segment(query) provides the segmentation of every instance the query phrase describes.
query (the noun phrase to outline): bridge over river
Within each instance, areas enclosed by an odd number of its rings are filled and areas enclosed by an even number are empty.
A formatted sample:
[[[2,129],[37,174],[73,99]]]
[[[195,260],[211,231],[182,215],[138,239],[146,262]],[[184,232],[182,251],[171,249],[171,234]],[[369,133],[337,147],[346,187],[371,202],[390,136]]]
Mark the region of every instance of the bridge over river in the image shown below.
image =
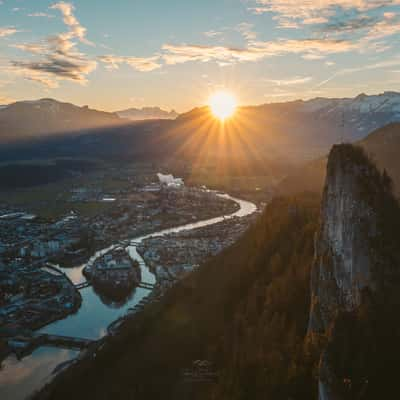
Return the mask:
[[[94,340],[83,338],[50,334],[40,333],[33,333],[29,334],[22,334],[13,336],[13,338],[8,340],[8,345],[17,356],[20,359],[25,357],[33,352],[37,348],[41,346],[50,346],[78,350],[82,350],[90,346],[91,344],[97,342]]]

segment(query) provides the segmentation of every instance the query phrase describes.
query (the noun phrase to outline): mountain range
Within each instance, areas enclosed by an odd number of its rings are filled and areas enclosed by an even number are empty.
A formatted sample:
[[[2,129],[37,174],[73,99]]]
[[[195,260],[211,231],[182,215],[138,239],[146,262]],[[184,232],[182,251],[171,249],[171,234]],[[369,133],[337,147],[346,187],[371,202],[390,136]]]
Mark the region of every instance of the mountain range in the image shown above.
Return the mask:
[[[21,101],[0,107],[0,144],[21,142],[30,139],[36,139],[42,137],[54,137],[61,134],[82,134],[87,130],[100,127],[105,128],[111,126],[120,125],[123,123],[118,116],[114,114],[90,109],[88,106],[81,107],[68,103],[64,103],[51,99],[42,99],[35,101]]]
[[[333,144],[343,141],[352,142],[363,138],[372,131],[389,123],[400,120],[400,93],[386,92],[379,95],[368,96],[363,94],[351,99],[335,99],[317,98],[310,100],[242,107],[237,110],[235,118],[225,124],[225,141],[220,140],[221,125],[210,115],[208,107],[197,108],[179,116],[174,120],[142,121],[133,121],[117,116],[125,112],[109,113],[76,106],[50,99],[18,102],[0,108],[0,144],[13,144],[29,139],[46,138],[52,141],[53,147],[57,144],[53,139],[62,133],[63,138],[79,137],[74,147],[78,153],[95,140],[99,148],[103,140],[106,147],[111,134],[117,141],[123,140],[120,150],[122,157],[129,151],[129,157],[139,153],[151,156],[153,151],[158,151],[154,147],[154,142],[161,143],[174,154],[178,151],[191,157],[197,154],[208,142],[208,151],[214,154],[226,156],[228,144],[230,154],[251,153],[272,159],[283,159],[296,162],[318,157],[326,153]],[[141,109],[140,113],[150,114],[159,108]],[[134,109],[123,115],[136,114]]]
[[[389,158],[385,156],[390,152],[390,160],[397,165],[397,157],[393,154],[396,144],[395,121],[400,121],[400,93],[386,92],[379,95],[360,95],[351,99],[332,99],[318,98],[310,100],[242,107],[238,109],[234,118],[222,124],[213,117],[208,107],[196,108],[173,119],[163,119],[135,121],[120,117],[116,114],[93,110],[49,99],[14,103],[0,109],[0,160],[8,162],[23,160],[57,158],[63,157],[84,159],[115,160],[120,162],[140,160],[165,162],[180,176],[194,176],[194,171],[201,171],[202,176],[260,176],[262,186],[271,186],[284,179],[278,190],[314,190],[321,191],[324,177],[324,156],[334,143],[358,141],[361,145],[374,146],[375,152],[385,154],[381,159],[388,165]],[[385,140],[366,138],[369,133],[386,125],[394,132],[391,141],[385,136]]]
[[[126,118],[132,120],[137,120],[158,119],[173,119],[177,118],[179,114],[173,110],[169,111],[164,110],[159,107],[144,107],[142,108],[129,108],[125,110],[115,112],[118,116],[122,118]]]

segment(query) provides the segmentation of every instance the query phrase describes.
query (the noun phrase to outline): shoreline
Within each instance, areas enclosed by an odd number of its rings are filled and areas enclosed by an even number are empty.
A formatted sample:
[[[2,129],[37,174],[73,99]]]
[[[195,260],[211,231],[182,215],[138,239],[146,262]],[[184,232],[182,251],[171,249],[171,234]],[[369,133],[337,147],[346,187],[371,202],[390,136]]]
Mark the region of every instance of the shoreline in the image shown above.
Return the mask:
[[[251,214],[257,210],[257,206],[253,203],[246,200],[237,199],[227,195],[221,195],[235,203],[230,208],[230,213],[211,217],[182,224],[164,227],[155,231],[145,233],[141,236],[137,235],[133,237],[125,239],[118,238],[109,246],[103,247],[94,253],[85,264],[90,264],[103,254],[111,250],[115,247],[120,246],[123,240],[125,243],[126,249],[130,257],[134,260],[141,259],[140,255],[136,251],[135,243],[149,237],[162,236],[171,232],[184,230],[187,231],[199,226],[210,225],[223,221],[227,218],[231,218],[236,215],[240,217],[246,215]],[[111,340],[118,340],[121,327],[123,331],[124,321],[138,317],[145,305],[156,304],[159,300],[163,293],[156,284],[155,290],[141,290],[138,300],[133,302],[130,307],[125,306],[125,310],[123,314],[117,313],[113,319],[103,328],[107,333],[102,336],[92,345],[90,349],[78,353],[65,368],[55,372],[51,371],[47,374],[50,381],[45,384],[50,386],[61,372],[67,372],[70,368],[74,368],[81,365],[81,360],[87,360],[96,353],[97,349],[102,349],[105,343]],[[144,272],[145,280],[156,281],[156,276],[149,269],[147,265],[141,265],[141,271]],[[39,386],[36,390],[33,386],[30,390],[31,395],[43,389]],[[112,335],[106,329],[114,323],[115,329]],[[76,273],[82,276],[82,271],[83,265],[76,267]],[[78,282],[79,278],[75,279],[72,274],[63,273]],[[72,268],[65,268],[66,272]]]

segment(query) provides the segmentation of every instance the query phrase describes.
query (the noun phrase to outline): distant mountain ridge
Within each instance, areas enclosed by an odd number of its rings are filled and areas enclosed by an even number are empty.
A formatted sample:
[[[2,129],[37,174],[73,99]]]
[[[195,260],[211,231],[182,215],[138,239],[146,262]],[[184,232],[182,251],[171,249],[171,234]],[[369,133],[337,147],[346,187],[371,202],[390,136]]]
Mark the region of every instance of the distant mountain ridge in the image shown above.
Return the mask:
[[[256,158],[264,163],[267,158],[272,161],[287,164],[300,163],[320,157],[327,153],[332,145],[341,142],[353,142],[364,138],[371,132],[392,122],[400,121],[400,93],[386,92],[378,95],[368,96],[363,94],[351,99],[332,99],[318,98],[305,101],[301,100],[283,103],[274,103],[257,106],[239,107],[233,119],[225,122],[222,135],[220,123],[212,116],[208,107],[196,108],[173,119],[132,120],[121,118],[115,113],[104,112],[47,99],[30,102],[17,102],[0,109],[0,153],[10,161],[22,158],[39,158],[49,152],[63,156],[73,157],[88,154],[101,158],[135,159],[139,157],[151,160],[162,156],[181,160],[192,161],[200,158],[221,158],[232,160],[239,157],[251,165]],[[19,152],[16,147],[12,153],[1,144],[17,145],[24,140],[24,153]],[[149,108],[146,112],[154,118],[154,108]]]
[[[177,118],[179,114],[174,110],[168,111],[164,110],[159,107],[144,107],[140,108],[129,108],[125,110],[117,111],[116,113],[119,117],[128,119],[133,120],[160,119],[173,119]]]
[[[240,107],[237,112],[237,119],[245,133],[244,138],[253,140],[253,144],[259,151],[274,152],[280,157],[285,157],[295,161],[310,160],[327,153],[332,145],[342,142],[354,142],[362,139],[375,130],[392,122],[400,122],[400,93],[394,92],[385,92],[377,95],[369,95],[361,94],[353,98],[318,98],[278,103],[272,103],[255,106]],[[180,115],[176,120],[187,125],[191,121],[202,120],[206,111],[204,108],[197,108],[187,113]]]
[[[398,156],[400,149],[400,122],[391,123],[374,131],[361,141],[355,142],[360,146],[370,155],[380,169],[385,169],[393,179],[395,193],[400,195],[400,160]],[[327,157],[324,157],[311,161],[298,168],[295,172],[284,179],[277,187],[277,193],[284,195],[293,195],[305,191],[321,193],[323,188],[326,172]]]
[[[20,101],[0,107],[0,144],[17,142],[23,140],[41,137],[41,136],[75,132],[93,128],[113,126],[123,124],[123,121],[115,114],[91,109],[87,106],[80,107],[69,103],[60,102],[53,99],[44,98],[39,100],[29,101]]]
[[[368,133],[381,126],[391,122],[400,121],[400,93],[388,91],[377,95],[367,95],[363,93],[354,98],[331,99],[323,98],[317,98],[310,100],[300,102],[300,111],[309,114],[318,115],[319,119],[329,121],[342,119],[342,125],[347,125],[355,128],[353,133],[348,136],[346,135],[345,139],[353,141],[364,137],[366,132]]]

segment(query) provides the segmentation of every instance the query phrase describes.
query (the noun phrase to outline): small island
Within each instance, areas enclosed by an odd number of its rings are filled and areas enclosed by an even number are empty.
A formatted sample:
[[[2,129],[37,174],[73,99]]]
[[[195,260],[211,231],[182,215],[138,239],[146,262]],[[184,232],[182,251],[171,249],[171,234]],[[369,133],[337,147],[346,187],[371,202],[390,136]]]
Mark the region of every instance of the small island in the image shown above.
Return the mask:
[[[132,260],[124,249],[120,247],[114,249],[95,260],[93,264],[85,267],[83,272],[86,277],[92,284],[95,290],[111,298],[117,299],[125,296],[133,290],[140,282],[141,276],[139,264],[136,260]]]

